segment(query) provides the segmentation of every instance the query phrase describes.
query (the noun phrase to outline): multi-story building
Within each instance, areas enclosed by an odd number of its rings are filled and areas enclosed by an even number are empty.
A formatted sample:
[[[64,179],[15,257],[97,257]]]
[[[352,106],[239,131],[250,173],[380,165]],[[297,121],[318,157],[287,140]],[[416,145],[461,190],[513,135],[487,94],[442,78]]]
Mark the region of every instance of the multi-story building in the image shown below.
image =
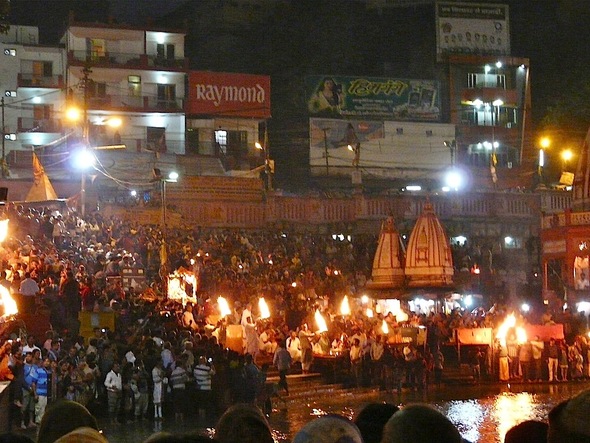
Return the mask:
[[[2,156],[11,165],[20,164],[23,160],[30,167],[31,153],[35,148],[50,145],[59,141],[64,133],[63,119],[65,102],[64,93],[65,51],[61,48],[38,45],[38,28],[28,26],[11,26],[8,34],[0,34],[0,41],[2,62],[0,64],[0,87],[3,99],[2,112],[3,124]]]
[[[188,64],[184,54],[184,31],[173,32],[153,29],[149,30],[97,24],[79,24],[71,21],[62,40],[67,54],[66,84],[69,96],[76,104],[87,109],[90,141],[96,146],[124,144],[129,151],[185,154],[184,105],[186,76]],[[108,124],[115,118],[122,119],[120,127],[113,128]]]

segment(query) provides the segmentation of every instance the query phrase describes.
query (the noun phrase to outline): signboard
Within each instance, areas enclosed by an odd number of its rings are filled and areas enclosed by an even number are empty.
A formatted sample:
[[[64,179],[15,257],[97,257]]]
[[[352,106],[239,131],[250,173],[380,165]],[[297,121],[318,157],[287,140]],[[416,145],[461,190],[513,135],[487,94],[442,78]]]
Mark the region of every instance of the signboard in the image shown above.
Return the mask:
[[[418,80],[391,78],[336,76],[314,76],[306,78],[308,111],[312,116],[323,117],[353,117],[410,121],[440,121],[440,110],[439,83],[434,80]]]
[[[122,286],[125,288],[129,288],[133,287],[137,292],[141,292],[147,288],[147,283],[145,274],[145,270],[142,268],[125,268],[121,270],[122,277]]]
[[[468,345],[492,345],[493,341],[493,333],[492,328],[459,328],[455,330],[456,332],[456,339],[459,344]]]
[[[437,2],[436,9],[437,54],[440,62],[443,55],[456,54],[510,55],[510,47],[509,6],[501,4],[482,4],[443,2]]]
[[[310,119],[310,139],[311,148],[322,151],[341,148],[358,143],[363,143],[384,138],[384,127],[382,122],[354,120],[322,119]]]
[[[189,77],[188,99],[186,109],[186,114],[201,115],[226,116],[253,118],[270,118],[270,76],[202,71],[190,71]]]

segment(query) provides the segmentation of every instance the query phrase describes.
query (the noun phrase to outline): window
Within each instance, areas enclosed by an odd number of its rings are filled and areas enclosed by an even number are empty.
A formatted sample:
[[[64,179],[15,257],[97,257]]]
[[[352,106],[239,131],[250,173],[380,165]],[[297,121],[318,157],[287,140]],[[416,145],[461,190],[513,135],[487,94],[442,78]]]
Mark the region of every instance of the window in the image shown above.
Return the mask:
[[[132,75],[128,76],[128,83],[129,95],[134,97],[141,96],[141,77],[136,75]]]
[[[165,132],[165,128],[155,127],[147,127],[147,143],[148,149],[158,152],[166,152],[167,150]]]
[[[33,111],[34,119],[37,120],[41,120],[50,119],[51,117],[51,106],[47,105],[34,105],[33,107]]]
[[[91,60],[94,61],[102,59],[106,57],[106,43],[104,39],[93,39],[87,38],[86,41],[87,56],[87,60]]]
[[[403,135],[403,128],[396,128],[396,131],[397,135]]]
[[[215,142],[217,146],[219,149],[220,153],[225,154],[223,155],[227,154],[227,131],[223,130],[216,130],[215,133]]]
[[[495,88],[506,89],[506,82],[505,75],[501,74],[493,74],[473,73],[469,73],[467,80],[467,88]]]
[[[91,81],[89,83],[88,93],[90,97],[106,97],[106,91],[107,87],[106,83],[102,83]]]
[[[432,137],[433,135],[433,131],[431,130],[426,130],[425,133],[427,137]]]
[[[162,59],[173,60],[175,57],[175,48],[174,44],[157,44],[156,50],[156,54],[158,59]]]
[[[176,108],[176,92],[175,94],[176,85],[171,85],[165,84],[167,85],[157,84],[157,92],[158,106],[169,108]]]
[[[185,148],[187,155],[188,153],[199,154],[199,128],[187,128],[185,137],[186,143]]]
[[[32,61],[32,69],[33,77],[50,77],[53,75],[52,62],[50,61]]]

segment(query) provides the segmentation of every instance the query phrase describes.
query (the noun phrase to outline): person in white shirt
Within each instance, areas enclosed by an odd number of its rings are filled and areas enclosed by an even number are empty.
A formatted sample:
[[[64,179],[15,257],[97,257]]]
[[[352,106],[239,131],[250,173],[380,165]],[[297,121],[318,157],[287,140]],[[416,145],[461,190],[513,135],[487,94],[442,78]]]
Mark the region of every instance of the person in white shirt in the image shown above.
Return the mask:
[[[27,338],[27,344],[23,346],[22,351],[23,355],[27,355],[25,354],[30,353],[32,354],[35,350],[41,351],[39,347],[35,345],[35,337],[32,335],[28,335]]]
[[[199,328],[194,318],[193,311],[193,306],[191,303],[187,303],[185,310],[182,315],[182,320],[181,318],[183,328],[189,329],[189,328],[195,331]]]
[[[111,419],[111,423],[116,423],[121,404],[122,382],[122,376],[121,376],[119,364],[115,362],[113,365],[112,369],[106,376],[104,384],[107,390],[108,402],[108,411]]]
[[[300,341],[297,335],[296,331],[291,331],[290,336],[287,338],[286,343],[287,348],[291,356],[293,362],[301,362],[301,354]]]

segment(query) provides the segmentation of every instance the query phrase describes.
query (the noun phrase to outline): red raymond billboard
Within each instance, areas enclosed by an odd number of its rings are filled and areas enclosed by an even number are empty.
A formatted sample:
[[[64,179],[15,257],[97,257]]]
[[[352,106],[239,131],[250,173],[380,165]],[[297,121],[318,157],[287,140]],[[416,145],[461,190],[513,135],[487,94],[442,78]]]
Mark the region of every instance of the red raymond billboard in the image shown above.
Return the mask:
[[[252,118],[270,118],[270,76],[253,75],[247,74],[194,71],[189,73],[189,82],[187,114],[214,116],[228,116]]]

